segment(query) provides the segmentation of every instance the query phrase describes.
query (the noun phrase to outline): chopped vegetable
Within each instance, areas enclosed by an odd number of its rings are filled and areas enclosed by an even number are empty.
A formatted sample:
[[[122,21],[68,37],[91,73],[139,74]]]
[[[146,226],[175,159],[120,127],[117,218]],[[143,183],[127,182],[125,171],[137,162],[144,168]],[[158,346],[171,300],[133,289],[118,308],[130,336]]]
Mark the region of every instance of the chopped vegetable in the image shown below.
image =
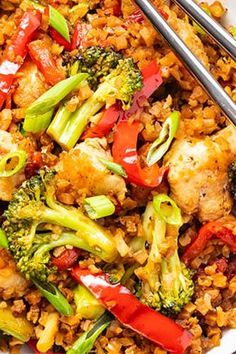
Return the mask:
[[[28,45],[29,51],[31,58],[36,65],[43,74],[48,84],[53,85],[65,79],[65,71],[61,68],[58,67],[51,53],[50,49],[47,44],[44,40],[35,40],[37,41],[33,41]]]
[[[173,200],[165,194],[154,196],[153,202],[149,202],[143,215],[143,227],[145,239],[150,245],[150,250],[147,262],[144,266],[136,271],[137,276],[141,275],[140,289],[138,291],[138,296],[142,302],[161,312],[170,316],[174,316],[180,312],[184,305],[190,302],[194,292],[194,284],[192,279],[193,273],[179,260],[178,249],[178,241],[179,229],[183,223],[179,209]],[[165,205],[167,201],[170,205]]]
[[[1,109],[13,82],[15,75],[23,63],[27,53],[27,45],[32,38],[37,29],[40,27],[41,20],[41,16],[39,12],[28,10],[23,15],[17,28],[16,32],[11,39],[10,44],[5,48],[3,55],[3,60],[0,66],[0,109]]]
[[[86,39],[87,35],[92,27],[91,26],[90,24],[81,22],[81,19],[79,19],[77,23],[75,25],[75,30],[72,36],[71,45],[71,49],[73,50],[77,48],[87,47],[86,43]]]
[[[174,138],[176,133],[179,126],[179,112],[175,111],[166,119],[164,123],[158,138],[153,142],[148,152],[147,157],[147,166],[151,166],[160,160],[168,150]]]
[[[91,320],[96,319],[102,315],[104,313],[105,309],[100,303],[88,289],[82,285],[77,285],[77,286],[74,290],[74,299],[76,306],[76,313],[81,315],[82,318]]]
[[[112,128],[119,118],[122,113],[122,111],[118,104],[117,103],[106,109],[104,110],[101,118],[98,123],[93,126],[89,127],[84,133],[81,138],[83,139],[90,138],[98,137],[100,138],[104,136],[109,133]]]
[[[12,336],[23,342],[28,342],[33,333],[33,325],[25,318],[21,316],[19,316],[15,317],[12,312],[9,306],[5,308],[0,308],[0,329],[2,332]]]
[[[86,211],[91,219],[97,219],[112,215],[115,211],[115,207],[114,205],[109,198],[104,195],[98,195],[100,196],[89,197],[91,198],[86,198],[84,201],[84,207]]]
[[[106,159],[102,158],[98,159],[111,171],[116,174],[123,177],[127,177],[127,175],[124,169],[121,165]]]
[[[93,347],[95,342],[101,333],[108,327],[112,320],[112,317],[106,312],[100,317],[92,328],[92,329],[87,331],[82,334],[79,338],[73,345],[66,353],[67,354],[89,354]]]
[[[123,112],[123,119],[127,119],[128,118],[139,110],[139,111],[142,110],[142,105],[158,88],[163,82],[163,80],[161,74],[160,68],[157,64],[156,60],[153,60],[146,66],[141,70],[142,75],[143,79],[143,86],[141,90],[135,94],[132,105],[129,110]]]
[[[231,32],[235,39],[236,39],[236,26],[235,26],[231,28]]]
[[[59,290],[51,283],[46,282],[44,283],[34,278],[30,278],[45,298],[54,306],[57,311],[65,316],[70,316],[73,314],[73,310],[71,306],[67,300]]]
[[[0,247],[5,248],[7,249],[9,245],[8,244],[8,240],[4,231],[0,228]]]
[[[25,181],[19,189],[15,193],[4,214],[5,218],[2,227],[5,232],[8,239],[11,252],[15,259],[18,269],[29,279],[32,277],[40,280],[46,282],[49,275],[57,270],[49,265],[51,256],[50,251],[57,247],[69,245],[83,249],[96,255],[108,262],[112,262],[117,257],[117,251],[114,239],[112,235],[109,231],[87,217],[75,207],[63,205],[56,200],[56,191],[55,170],[41,169],[38,174],[30,179]],[[41,232],[37,230],[38,226],[47,223],[52,224],[67,228],[67,232],[60,232],[56,235],[49,232]]]
[[[69,42],[70,42],[70,37],[68,25],[63,15],[53,7],[49,5],[49,24],[63,37]]]
[[[180,209],[173,200],[168,195],[164,194],[159,194],[153,197],[153,206],[158,215],[168,224],[173,225],[177,225],[181,226],[183,222],[182,220],[181,213]],[[169,204],[169,206],[167,205],[165,204]]]
[[[59,82],[42,95],[29,106],[26,111],[26,115],[33,116],[46,113],[53,108],[73,90],[77,88],[87,77],[89,75],[81,73],[68,78]]]
[[[54,109],[51,110],[43,114],[33,115],[29,115],[26,113],[23,125],[23,128],[25,132],[38,133],[45,131],[48,127],[50,123],[53,116],[54,110]]]
[[[172,353],[182,354],[189,345],[191,341],[192,336],[188,331],[184,329],[169,318],[164,316],[138,301],[127,288],[119,284],[113,285],[109,283],[108,278],[105,274],[92,274],[90,270],[81,268],[78,266],[72,270],[72,277],[77,281],[87,287],[100,302],[104,306],[124,325],[147,338]],[[169,336],[171,332],[171,341]]]
[[[69,116],[68,121],[63,118],[63,126],[54,119],[49,129],[51,137],[66,150],[71,150],[77,142],[91,118],[105,106],[112,105],[117,100],[122,101],[123,108],[127,108],[131,105],[134,93],[141,88],[142,84],[141,73],[135,66],[134,62],[130,58],[126,58],[119,61],[118,65],[106,76],[104,78],[103,82],[99,85],[97,89],[78,109]],[[61,130],[53,129],[53,125],[61,125]],[[71,77],[73,78],[79,74]],[[85,73],[80,75],[86,75]]]
[[[213,238],[217,238],[221,239],[224,243],[228,245],[232,252],[236,252],[236,237],[231,230],[226,227],[221,222],[216,221],[210,222],[204,225],[200,230],[197,236],[191,244],[187,248],[184,253],[181,260],[188,264],[196,257],[200,256],[202,252],[205,248],[208,241]]]
[[[161,182],[165,173],[165,170],[161,169],[156,165],[148,167],[141,168],[138,158],[137,147],[137,140],[141,125],[137,120],[130,124],[127,120],[125,121],[120,121],[117,125],[114,135],[114,140],[112,150],[112,154],[115,162],[116,162],[123,166],[128,177],[129,182],[142,186],[147,187],[154,187],[158,186]]]
[[[16,151],[8,153],[0,158],[0,177],[9,177],[14,175],[20,171],[25,166],[27,158],[27,153],[23,150],[16,150]]]
[[[57,267],[58,271],[59,269],[60,271],[65,270],[73,266],[76,262],[81,252],[80,249],[74,247],[71,249],[66,249],[57,257],[52,257],[51,261],[52,265]]]

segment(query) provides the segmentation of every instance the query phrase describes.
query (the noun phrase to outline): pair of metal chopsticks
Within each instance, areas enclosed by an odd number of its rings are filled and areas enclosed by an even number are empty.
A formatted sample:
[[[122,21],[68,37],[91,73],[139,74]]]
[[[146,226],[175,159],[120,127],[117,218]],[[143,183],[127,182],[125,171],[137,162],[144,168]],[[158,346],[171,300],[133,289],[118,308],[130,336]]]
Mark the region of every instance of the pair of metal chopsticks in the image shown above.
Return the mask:
[[[230,97],[211,74],[197,58],[168,24],[152,4],[147,0],[134,0],[139,7],[155,28],[162,35],[172,48],[175,53],[188,69],[194,76],[209,95],[218,105],[227,118],[236,126],[236,105]],[[209,16],[192,0],[173,0],[178,5],[214,39],[235,61],[236,59],[236,42],[232,36],[219,24],[214,19]]]

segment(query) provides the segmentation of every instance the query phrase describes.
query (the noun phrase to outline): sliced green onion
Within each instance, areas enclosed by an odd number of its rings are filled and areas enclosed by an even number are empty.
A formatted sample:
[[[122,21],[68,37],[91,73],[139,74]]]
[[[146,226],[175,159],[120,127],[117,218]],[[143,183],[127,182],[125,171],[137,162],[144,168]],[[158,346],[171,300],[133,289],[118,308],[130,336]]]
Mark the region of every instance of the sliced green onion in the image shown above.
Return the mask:
[[[97,219],[112,215],[115,211],[115,207],[114,205],[109,198],[104,195],[98,195],[100,196],[89,197],[91,198],[86,198],[84,201],[84,207],[86,211],[91,219]]]
[[[65,316],[69,316],[73,315],[73,310],[71,306],[67,300],[63,295],[53,284],[49,283],[43,283],[37,279],[31,279],[36,286],[40,291],[45,298],[53,305],[58,312]]]
[[[51,121],[53,115],[54,109],[51,110],[43,114],[34,116],[26,114],[24,121],[23,128],[26,132],[37,133],[44,131],[47,129]]]
[[[7,250],[8,246],[8,240],[4,231],[0,228],[0,247],[6,248]]]
[[[66,353],[67,354],[86,354],[90,353],[93,347],[95,342],[101,333],[108,327],[112,320],[112,318],[110,314],[106,311],[98,320],[95,324],[92,329],[83,333],[73,345]]]
[[[31,116],[38,116],[39,114],[43,114],[49,111],[59,103],[63,99],[73,90],[77,88],[79,84],[88,78],[88,74],[84,73],[80,73],[61,81],[48,90],[31,104],[26,111],[26,115]]]
[[[0,161],[0,177],[9,177],[14,175],[20,171],[24,166],[26,162],[27,156],[26,152],[22,150],[16,150],[18,151],[11,152],[3,156]],[[13,166],[11,169],[7,169],[7,167],[11,167],[11,163]],[[18,161],[15,165],[15,159],[19,160]]]
[[[147,166],[151,166],[160,160],[168,150],[175,136],[177,130],[179,126],[180,117],[178,111],[174,111],[166,120],[163,125],[160,133],[158,138],[154,141],[149,150],[147,156]]]
[[[50,26],[54,28],[57,32],[69,42],[70,42],[70,37],[68,25],[66,20],[62,14],[53,7],[49,5],[49,22]]]
[[[101,158],[98,159],[108,168],[106,169],[108,169],[114,173],[123,177],[127,177],[127,175],[124,169],[121,165],[111,161],[107,159]]]
[[[182,220],[181,211],[179,207],[176,204],[173,199],[171,199],[168,195],[164,194],[160,194],[153,197],[153,206],[155,210],[161,219],[164,220],[167,224],[176,225],[182,225]]]

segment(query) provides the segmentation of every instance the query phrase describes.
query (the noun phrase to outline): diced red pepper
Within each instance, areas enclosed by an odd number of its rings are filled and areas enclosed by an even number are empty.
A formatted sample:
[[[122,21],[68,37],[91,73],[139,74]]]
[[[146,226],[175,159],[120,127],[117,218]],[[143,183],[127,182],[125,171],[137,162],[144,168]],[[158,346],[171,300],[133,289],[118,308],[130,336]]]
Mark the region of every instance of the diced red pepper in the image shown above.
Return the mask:
[[[82,23],[79,19],[75,26],[75,30],[72,37],[72,41],[71,44],[72,50],[76,48],[86,47],[87,45],[87,43],[86,38],[88,33],[91,28],[91,25],[83,22]]]
[[[215,263],[217,267],[217,272],[219,272],[224,273],[226,270],[228,266],[228,260],[224,257],[220,258],[215,261]]]
[[[231,230],[226,227],[220,222],[209,222],[201,228],[197,236],[190,246],[188,246],[182,257],[182,261],[188,264],[196,257],[199,256],[206,246],[208,241],[213,238],[218,238],[220,239],[229,246],[232,252],[236,252],[236,237]]]
[[[143,82],[143,86],[141,90],[135,94],[132,105],[129,110],[125,111],[124,111],[122,119],[126,119],[128,118],[139,110],[142,109],[142,105],[144,101],[150,97],[153,93],[163,82],[163,80],[161,76],[160,67],[157,65],[156,60],[152,60],[147,66],[142,69]]]
[[[52,265],[56,266],[60,271],[68,269],[72,267],[77,261],[81,251],[77,248],[73,248],[71,249],[67,249],[58,257],[52,257],[51,261]]]
[[[16,32],[11,39],[11,45],[7,46],[3,54],[3,60],[0,66],[0,109],[1,109],[9,91],[14,79],[15,75],[23,63],[27,52],[27,45],[30,41],[38,28],[39,28],[41,21],[41,16],[39,12],[29,10],[24,13],[21,19]]]
[[[42,155],[40,151],[34,151],[29,155],[25,168],[25,175],[27,179],[29,179],[36,174],[39,169],[43,166],[43,160]]]
[[[41,40],[37,40],[32,42],[28,45],[30,57],[37,66],[44,76],[46,80],[47,84],[54,85],[65,78],[65,71],[61,68],[57,67],[57,66],[52,54],[45,41]]]
[[[158,186],[161,182],[167,169],[160,169],[157,164],[147,167],[141,168],[138,157],[137,148],[137,143],[138,135],[140,131],[141,124],[137,120],[132,123],[126,120],[118,122],[114,135],[114,141],[112,149],[112,153],[114,161],[122,165],[126,172],[128,177],[128,181],[137,185],[147,187],[154,187]]]
[[[50,34],[53,40],[55,40],[60,46],[64,46],[65,50],[70,51],[72,50],[72,46],[70,42],[69,42],[54,29],[55,28],[50,27]]]
[[[92,293],[101,303],[105,307],[124,325],[131,329],[164,348],[166,350],[176,354],[182,354],[189,345],[191,341],[192,336],[188,331],[184,329],[169,318],[155,311],[142,303],[125,287],[120,284],[111,284],[109,281],[109,277],[103,273],[99,274],[92,274],[90,270],[81,268],[78,266],[72,270],[72,277],[77,281],[81,283],[89,289]]]
[[[144,16],[142,12],[138,9],[136,10],[131,14],[127,17],[127,22],[130,23],[142,23],[144,20]]]
[[[159,13],[163,16],[161,17],[165,18],[166,20],[170,17],[169,16],[165,11],[160,8],[158,9]]]
[[[114,125],[117,121],[121,114],[121,110],[120,105],[116,103],[107,109],[104,110],[103,113],[102,117],[99,122],[95,125],[87,129],[83,135],[82,134],[82,139],[91,138],[97,137],[100,138],[104,136],[110,132]]]
[[[143,22],[145,18],[142,12],[138,9],[131,14],[127,17],[127,22],[130,23],[141,23]],[[167,20],[169,16],[168,15],[165,11],[160,8],[158,10],[161,15]]]

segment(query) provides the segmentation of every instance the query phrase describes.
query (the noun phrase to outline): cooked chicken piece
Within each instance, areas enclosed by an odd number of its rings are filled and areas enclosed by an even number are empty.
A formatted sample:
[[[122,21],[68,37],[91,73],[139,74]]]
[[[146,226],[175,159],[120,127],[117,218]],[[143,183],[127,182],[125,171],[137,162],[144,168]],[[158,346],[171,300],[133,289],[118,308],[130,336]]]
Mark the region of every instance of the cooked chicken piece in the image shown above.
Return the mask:
[[[232,200],[227,189],[227,171],[228,165],[235,159],[236,131],[235,127],[229,127],[224,129],[219,133],[211,137],[207,137],[204,139],[196,139],[192,138],[180,140],[176,140],[164,160],[165,165],[170,166],[168,177],[171,191],[171,195],[183,212],[187,214],[196,215],[202,223],[203,222],[218,219],[230,213],[232,206]],[[233,141],[233,134],[234,136],[234,144]]]
[[[60,157],[60,160],[58,164],[58,173],[57,178],[58,182],[58,186],[66,185],[66,190],[72,190],[72,194],[78,192],[78,196],[80,189],[86,195],[99,195],[103,194],[108,195],[112,195],[118,198],[121,203],[124,199],[126,191],[126,185],[123,178],[110,172],[98,158],[104,158],[112,161],[110,153],[106,151],[107,145],[106,138],[103,139],[87,139],[83,142],[77,145],[74,149],[67,153],[63,152]]]
[[[14,261],[6,250],[0,248],[0,293],[3,293],[4,297],[12,297],[17,296],[23,293],[23,292],[27,287],[29,283],[17,270]]]
[[[10,201],[11,199],[16,186],[20,185],[24,178],[24,174],[23,176],[22,173],[17,173],[16,175],[9,177],[0,177],[0,200],[6,201]],[[12,135],[8,132],[1,130],[0,131],[0,157],[5,154],[17,150],[17,146],[18,145],[13,142]]]
[[[48,87],[43,76],[40,72],[35,64],[31,62],[26,62],[22,67],[19,72],[20,76],[15,80],[14,84],[16,85],[16,89],[14,93],[13,98],[15,104],[22,108],[27,107],[40,96],[48,89]]]
[[[208,67],[209,63],[208,58],[206,53],[202,42],[195,32],[194,28],[188,23],[185,21],[177,17],[176,13],[172,11],[168,11],[169,17],[168,22],[173,28],[184,42],[206,67]]]

